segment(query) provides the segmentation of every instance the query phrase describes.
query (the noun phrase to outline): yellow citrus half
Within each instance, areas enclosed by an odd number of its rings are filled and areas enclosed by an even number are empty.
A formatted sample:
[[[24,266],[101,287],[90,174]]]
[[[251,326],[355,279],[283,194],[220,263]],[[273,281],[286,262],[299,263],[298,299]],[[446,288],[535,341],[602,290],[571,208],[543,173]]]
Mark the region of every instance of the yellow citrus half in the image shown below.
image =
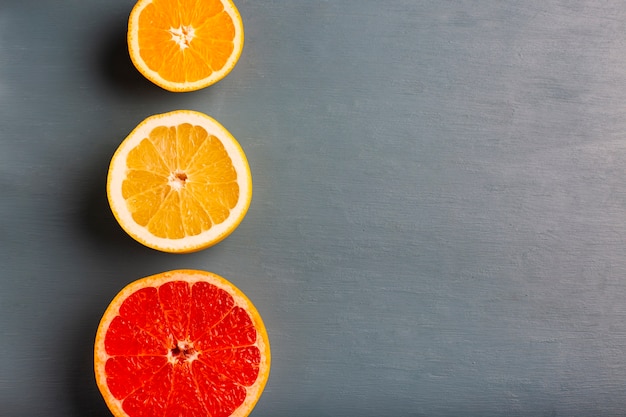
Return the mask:
[[[95,378],[100,392],[115,417],[138,417],[149,416],[172,417],[245,417],[251,412],[261,395],[269,376],[271,358],[268,335],[259,313],[247,297],[231,283],[219,276],[209,272],[193,270],[176,270],[147,277],[131,283],[116,295],[106,310],[97,329],[94,351]]]
[[[243,24],[239,13],[232,0],[139,0],[132,10],[129,19],[127,38],[130,57],[135,66],[147,79],[169,91],[180,92],[197,90],[208,86],[222,79],[233,69],[243,51],[244,37]]]
[[[111,160],[107,180],[107,195],[112,212],[123,229],[133,238],[144,245],[163,252],[182,253],[197,251],[216,244],[231,234],[242,221],[250,205],[252,194],[252,180],[249,166],[243,150],[234,137],[217,121],[203,113],[187,110],[179,110],[152,116],[139,124],[118,147]]]

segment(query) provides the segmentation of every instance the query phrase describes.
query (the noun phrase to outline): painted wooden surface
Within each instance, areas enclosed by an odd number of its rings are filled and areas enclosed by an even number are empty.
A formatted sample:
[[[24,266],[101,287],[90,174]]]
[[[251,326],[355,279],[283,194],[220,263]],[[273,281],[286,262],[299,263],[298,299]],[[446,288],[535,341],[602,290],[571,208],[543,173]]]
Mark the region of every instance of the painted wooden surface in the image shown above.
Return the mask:
[[[246,29],[246,47],[235,70],[217,85],[196,93],[172,94],[148,83],[130,66],[125,47],[126,21],[132,0],[55,1],[3,0],[0,9],[0,410],[2,417],[43,416],[109,416],[92,380],[92,340],[101,313],[116,292],[133,279],[175,268],[203,268],[226,276],[250,296],[266,321],[273,348],[273,369],[266,391],[252,415],[257,417],[448,416],[614,416],[626,414],[626,9],[621,1],[545,0],[237,1]],[[255,188],[250,212],[234,235],[213,248],[193,255],[166,255],[141,247],[123,234],[108,211],[104,187],[109,158],[120,141],[144,116],[180,108],[199,110],[216,117],[239,139],[250,160]]]

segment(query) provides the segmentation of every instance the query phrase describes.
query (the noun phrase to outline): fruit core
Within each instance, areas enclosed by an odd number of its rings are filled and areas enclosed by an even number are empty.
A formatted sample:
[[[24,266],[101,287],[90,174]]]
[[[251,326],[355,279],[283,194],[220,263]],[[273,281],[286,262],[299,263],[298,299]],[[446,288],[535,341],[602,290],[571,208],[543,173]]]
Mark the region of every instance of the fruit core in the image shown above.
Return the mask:
[[[176,172],[172,172],[168,178],[168,184],[175,190],[179,190],[184,187],[185,184],[188,179],[188,177],[186,173],[182,171],[174,171]]]
[[[185,362],[191,362],[198,358],[198,352],[193,346],[192,342],[183,341],[179,341],[174,347],[169,350],[168,355],[168,359],[170,363],[176,363],[181,364]]]
[[[169,31],[172,37],[171,40],[177,43],[181,50],[188,48],[195,34],[195,29],[190,25],[182,25],[177,28],[170,28]]]

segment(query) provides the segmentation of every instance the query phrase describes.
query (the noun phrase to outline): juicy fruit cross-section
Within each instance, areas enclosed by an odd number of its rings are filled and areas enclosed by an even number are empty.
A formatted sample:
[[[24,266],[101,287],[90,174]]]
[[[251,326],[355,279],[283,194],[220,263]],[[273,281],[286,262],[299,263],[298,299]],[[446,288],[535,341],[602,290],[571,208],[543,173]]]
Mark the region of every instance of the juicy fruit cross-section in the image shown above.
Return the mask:
[[[213,273],[196,270],[175,270],[140,279],[128,285],[116,295],[104,313],[97,330],[94,348],[94,367],[97,385],[108,407],[115,417],[137,417],[150,416],[173,417],[245,417],[251,412],[261,395],[269,376],[271,362],[269,340],[261,316],[247,297],[229,281]]]
[[[220,80],[232,71],[242,53],[244,41],[244,32],[241,17],[232,0],[139,0],[131,11],[128,24],[127,42],[131,60],[140,73],[155,84],[169,91],[178,92],[194,91],[208,86]]]
[[[112,212],[123,229],[137,241],[153,249],[173,253],[185,253],[197,251],[216,244],[231,234],[242,221],[249,207],[252,196],[252,179],[246,155],[236,139],[217,121],[203,113],[187,110],[178,110],[148,117],[135,128],[120,145],[111,159],[107,180],[107,195]]]

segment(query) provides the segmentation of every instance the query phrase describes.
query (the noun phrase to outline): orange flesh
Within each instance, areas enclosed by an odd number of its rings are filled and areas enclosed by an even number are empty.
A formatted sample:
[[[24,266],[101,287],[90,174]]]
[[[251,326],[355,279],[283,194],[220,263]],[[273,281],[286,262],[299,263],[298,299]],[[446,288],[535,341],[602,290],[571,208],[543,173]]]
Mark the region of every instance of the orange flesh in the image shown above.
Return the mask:
[[[259,375],[260,351],[255,345],[257,333],[251,318],[245,310],[235,305],[232,296],[225,291],[207,282],[188,283],[183,281],[173,281],[160,286],[143,288],[130,295],[120,306],[119,313],[111,322],[104,340],[106,352],[110,357],[105,364],[107,386],[114,397],[122,402],[122,408],[130,417],[153,416],[173,417],[212,416],[229,416],[246,399],[246,387],[253,385]]]
[[[239,187],[237,183],[237,175],[230,158],[222,143],[214,136],[208,134],[203,127],[186,123],[173,127],[160,126],[156,128],[133,149],[129,153],[127,159],[127,175],[122,184],[122,195],[126,202],[135,222],[149,230],[153,235],[164,238],[177,239],[197,235],[226,220],[239,198]]]
[[[182,0],[174,1],[154,0],[151,4],[147,5],[139,17],[138,43],[141,57],[149,68],[159,74],[163,79],[178,83],[198,81],[223,68],[234,49],[235,28],[232,19],[224,10],[220,1],[193,0]]]

